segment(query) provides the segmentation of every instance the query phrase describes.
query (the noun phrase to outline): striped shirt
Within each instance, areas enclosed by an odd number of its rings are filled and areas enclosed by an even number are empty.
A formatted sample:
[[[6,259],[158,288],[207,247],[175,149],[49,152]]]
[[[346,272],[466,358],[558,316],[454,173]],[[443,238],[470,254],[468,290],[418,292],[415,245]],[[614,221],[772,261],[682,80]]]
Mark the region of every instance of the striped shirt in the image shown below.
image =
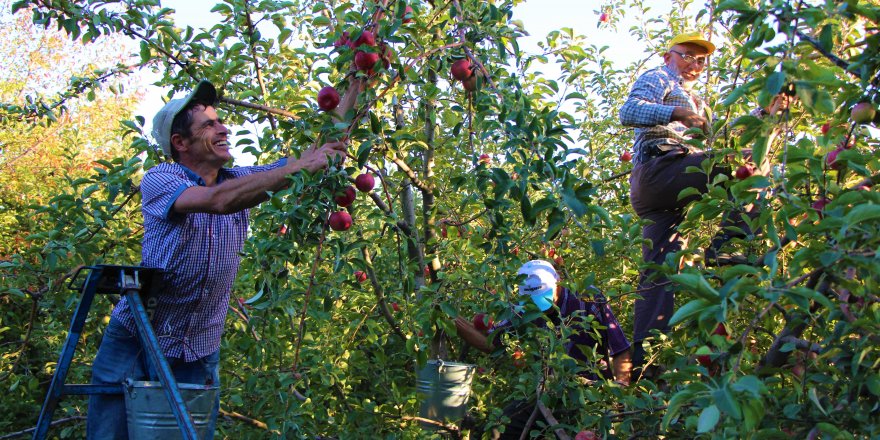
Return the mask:
[[[689,128],[678,121],[670,121],[675,107],[682,107],[706,118],[711,124],[711,112],[704,100],[681,85],[681,77],[666,66],[663,66],[643,73],[635,82],[626,101],[620,110],[620,120],[623,125],[635,127],[634,164],[641,164],[661,155],[666,151],[688,148],[683,142],[687,139],[683,133]]]
[[[173,205],[183,191],[193,186],[204,186],[204,181],[192,171],[179,163],[162,163],[146,172],[141,184],[144,231],[142,257],[142,266],[165,269],[166,273],[161,291],[157,294],[155,303],[148,304],[152,317],[151,321],[165,355],[170,358],[182,358],[188,363],[218,351],[233,282],[239,267],[239,255],[248,231],[248,209],[226,215],[203,213],[180,214],[173,211]],[[284,166],[286,158],[269,165],[249,167],[223,168],[219,171],[217,184],[231,179]],[[130,331],[135,332],[135,324],[127,301],[124,297],[114,309],[112,316],[117,319]]]
[[[574,329],[564,346],[567,355],[585,365],[591,362],[588,353],[583,352],[581,347],[588,348],[597,348],[597,352],[605,358],[612,357],[629,349],[631,345],[602,293],[595,294],[593,301],[585,301],[567,288],[563,288],[555,303],[560,312],[547,317],[557,326],[564,323]],[[500,334],[514,325],[510,320],[502,320],[494,325],[489,331],[489,335],[494,335],[493,341],[497,347],[500,343]],[[593,337],[595,333],[585,319],[591,315],[602,328],[598,332],[601,339],[597,342]],[[539,328],[547,328],[547,320],[542,318],[533,321]]]

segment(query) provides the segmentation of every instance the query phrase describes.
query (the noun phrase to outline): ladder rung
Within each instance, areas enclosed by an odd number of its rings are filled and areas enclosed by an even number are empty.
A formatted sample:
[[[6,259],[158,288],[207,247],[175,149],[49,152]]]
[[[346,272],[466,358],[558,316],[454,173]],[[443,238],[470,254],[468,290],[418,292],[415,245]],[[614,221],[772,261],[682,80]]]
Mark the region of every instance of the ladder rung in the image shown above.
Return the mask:
[[[119,384],[92,385],[88,384],[71,384],[63,386],[62,394],[69,395],[80,395],[103,394],[123,394],[123,386]]]

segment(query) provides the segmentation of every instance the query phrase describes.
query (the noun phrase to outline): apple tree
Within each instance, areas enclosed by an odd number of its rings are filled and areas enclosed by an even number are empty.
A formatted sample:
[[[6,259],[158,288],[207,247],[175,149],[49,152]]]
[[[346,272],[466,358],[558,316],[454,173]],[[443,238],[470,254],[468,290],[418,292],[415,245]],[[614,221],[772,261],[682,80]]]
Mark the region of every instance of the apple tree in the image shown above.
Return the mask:
[[[606,1],[596,12],[597,25],[645,48],[644,58],[623,67],[612,62],[611,50],[563,28],[545,37],[539,53],[525,53],[517,42],[526,31],[513,13],[514,1],[222,1],[211,8],[219,19],[209,29],[177,28],[172,10],[148,0],[126,2],[40,0],[15,2],[13,10],[30,13],[34,24],[57,29],[86,46],[121,37],[133,42],[131,70],[153,70],[170,94],[190,89],[199,79],[209,79],[222,91],[220,107],[242,149],[262,163],[332,139],[350,142],[348,159],[317,175],[292,175],[290,185],[252,212],[251,233],[233,294],[224,342],[221,436],[238,437],[422,438],[413,372],[431,358],[477,363],[468,421],[446,427],[452,436],[477,435],[483,426],[502,425],[501,408],[514,399],[538,398],[559,417],[560,426],[533,425],[535,436],[572,435],[587,428],[609,437],[715,437],[864,436],[877,434],[876,299],[877,197],[872,189],[878,167],[872,109],[877,106],[877,5],[854,2],[801,3],[731,0],[702,5],[678,0],[658,15],[640,1]],[[770,172],[740,180],[721,175],[687,212],[688,246],[663,267],[678,295],[673,332],[646,341],[651,363],[663,366],[665,375],[624,388],[607,380],[585,385],[578,375],[583,369],[564,356],[565,327],[546,333],[527,326],[505,337],[505,347],[490,355],[477,354],[457,338],[450,318],[484,313],[496,320],[514,318],[516,268],[533,257],[552,260],[570,286],[582,291],[592,284],[603,290],[624,326],[629,328],[640,263],[640,221],[628,205],[631,133],[616,117],[634,79],[654,62],[666,39],[697,24],[722,43],[701,89],[717,115],[711,132],[693,143],[719,151],[729,164],[767,163]],[[77,296],[61,288],[65,268],[100,261],[136,265],[138,220],[129,214],[141,170],[163,160],[144,128],[146,115],[121,121],[132,148],[62,195],[36,210],[58,209],[62,200],[99,207],[94,229],[58,225],[51,233],[66,244],[33,307],[44,317],[31,323],[49,333],[48,321],[68,318],[50,307],[60,301],[72,304]],[[732,244],[751,264],[707,268],[700,256],[724,214],[749,208],[760,207],[744,239]],[[58,337],[9,371],[35,384],[49,380]],[[330,86],[341,92],[364,81],[355,109],[338,121],[326,112],[318,91]],[[747,115],[782,92],[799,98],[787,113],[761,118]],[[82,352],[88,359],[105,324],[94,318]],[[84,403],[67,398],[61,411],[81,416]],[[34,385],[22,399],[36,408],[43,397]],[[539,72],[552,63],[562,72],[555,79]],[[35,106],[30,113],[52,125],[45,109]],[[71,93],[87,94],[98,85],[87,81]],[[624,17],[639,17],[626,36]],[[10,429],[28,427],[24,415]],[[353,201],[347,187],[358,184]],[[852,118],[849,109],[864,101]],[[525,322],[537,316],[527,308]]]

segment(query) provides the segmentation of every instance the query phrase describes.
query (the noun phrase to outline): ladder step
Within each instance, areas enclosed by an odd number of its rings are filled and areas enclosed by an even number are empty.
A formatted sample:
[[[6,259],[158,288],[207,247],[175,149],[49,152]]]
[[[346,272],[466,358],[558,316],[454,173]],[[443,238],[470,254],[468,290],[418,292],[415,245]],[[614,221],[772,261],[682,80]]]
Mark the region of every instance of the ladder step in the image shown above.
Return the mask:
[[[123,388],[122,384],[108,384],[102,385],[80,384],[71,384],[67,385],[64,385],[62,394],[69,395],[80,395],[103,394],[123,394]]]

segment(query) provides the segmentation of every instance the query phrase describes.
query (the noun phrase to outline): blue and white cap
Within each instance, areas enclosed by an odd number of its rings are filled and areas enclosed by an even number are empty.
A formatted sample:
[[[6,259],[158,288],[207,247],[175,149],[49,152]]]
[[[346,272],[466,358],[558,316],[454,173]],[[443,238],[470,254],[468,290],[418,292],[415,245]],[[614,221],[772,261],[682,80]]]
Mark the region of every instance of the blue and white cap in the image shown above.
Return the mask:
[[[526,275],[526,279],[519,285],[519,295],[529,295],[535,292],[550,288],[555,290],[559,277],[551,263],[543,260],[532,260],[527,262],[518,270],[517,275]]]
[[[533,302],[538,306],[542,312],[552,307],[553,297],[559,280],[559,276],[551,263],[543,260],[533,260],[526,263],[518,270],[517,275],[524,275],[527,277],[521,283],[519,287],[519,295],[529,295]]]

